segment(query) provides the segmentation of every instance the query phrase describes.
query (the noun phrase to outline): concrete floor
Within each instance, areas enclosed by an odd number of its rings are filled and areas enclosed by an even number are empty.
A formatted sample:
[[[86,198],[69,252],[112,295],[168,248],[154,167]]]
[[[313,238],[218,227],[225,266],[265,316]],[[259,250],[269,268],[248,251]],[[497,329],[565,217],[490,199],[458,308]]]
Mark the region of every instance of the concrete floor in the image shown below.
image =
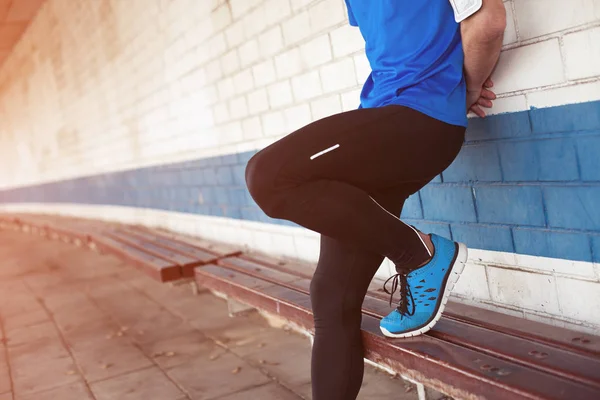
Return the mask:
[[[190,285],[175,286],[157,283],[112,256],[101,255],[66,244],[13,232],[0,232],[0,400],[51,400],[97,400],[262,399],[310,399],[310,344],[308,339],[288,330],[272,328],[258,313],[235,318],[228,317],[226,302],[208,293],[193,295]],[[417,399],[415,387],[368,366],[360,399]]]

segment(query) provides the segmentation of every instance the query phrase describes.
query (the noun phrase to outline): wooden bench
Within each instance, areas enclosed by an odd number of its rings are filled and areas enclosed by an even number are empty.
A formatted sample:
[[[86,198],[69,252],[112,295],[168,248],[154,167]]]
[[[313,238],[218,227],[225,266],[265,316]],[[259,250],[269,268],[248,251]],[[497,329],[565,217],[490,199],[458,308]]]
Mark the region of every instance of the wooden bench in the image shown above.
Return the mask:
[[[363,304],[363,337],[368,359],[389,368],[405,377],[458,399],[570,399],[585,400],[600,399],[600,338],[474,307],[450,302],[442,320],[428,334],[408,339],[387,339],[379,331],[379,320],[391,310],[387,298],[373,285]],[[309,293],[309,286],[312,269],[300,264],[287,264],[259,256],[243,255],[220,259],[217,263],[196,268],[196,282],[200,285],[234,298],[241,302],[282,317],[311,332],[314,328]]]
[[[12,229],[40,235],[54,240],[58,240],[116,255],[155,279],[163,282],[179,280],[185,278],[193,278],[195,267],[215,262],[220,258],[240,254],[239,250],[222,245],[211,244],[161,231],[135,226],[128,226],[91,220],[43,215],[15,215],[8,216],[0,214],[0,229]]]
[[[379,283],[372,283],[363,305],[363,335],[367,359],[392,370],[407,378],[458,399],[551,399],[600,400],[600,337],[588,335],[450,301],[442,320],[427,334],[415,338],[394,340],[383,337],[379,329],[379,319],[391,310]],[[313,327],[309,288],[314,266],[293,262],[284,262],[265,256],[244,253],[232,247],[161,230],[96,221],[41,215],[17,215],[7,216],[0,214],[0,228],[23,231],[118,255],[152,277],[164,282],[184,279],[194,275],[197,284],[242,303],[286,319],[310,333]]]

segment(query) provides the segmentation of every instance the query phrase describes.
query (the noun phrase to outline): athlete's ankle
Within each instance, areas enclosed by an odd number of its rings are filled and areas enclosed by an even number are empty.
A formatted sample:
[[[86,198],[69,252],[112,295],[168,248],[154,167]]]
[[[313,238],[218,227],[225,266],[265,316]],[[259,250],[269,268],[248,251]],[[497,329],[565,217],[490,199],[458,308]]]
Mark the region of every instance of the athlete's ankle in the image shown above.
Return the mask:
[[[428,256],[426,260],[420,263],[416,268],[419,268],[425,265],[430,262],[433,257],[434,251],[435,249],[430,235],[424,233],[419,231],[418,233],[424,243],[429,256]]]

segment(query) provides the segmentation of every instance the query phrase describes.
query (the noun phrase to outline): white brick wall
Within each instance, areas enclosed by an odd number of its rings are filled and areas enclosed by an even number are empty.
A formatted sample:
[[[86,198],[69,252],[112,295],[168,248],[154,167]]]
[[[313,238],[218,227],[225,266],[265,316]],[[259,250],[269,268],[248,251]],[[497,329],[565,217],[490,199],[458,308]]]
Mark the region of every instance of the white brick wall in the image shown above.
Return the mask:
[[[260,148],[316,119],[358,107],[361,86],[371,72],[359,30],[348,26],[343,0],[179,0],[111,1],[102,13],[92,4],[83,8],[76,1],[49,0],[0,70],[0,159],[7,168],[0,169],[0,188],[22,185]],[[494,75],[499,98],[492,112],[497,113],[600,99],[600,0],[506,0],[507,23],[503,53]],[[590,292],[588,282],[600,279],[600,266],[582,262],[575,269],[560,261],[500,253],[475,251],[457,290],[462,299],[475,299],[486,304],[500,304],[513,310],[526,309],[526,317],[537,318],[552,316],[574,321],[579,318],[599,324],[597,317],[581,310],[579,302],[563,303],[561,293],[586,292],[581,304],[600,301]],[[204,218],[201,233],[237,239],[265,251],[280,251],[314,260],[318,246],[317,237],[305,231],[250,223],[243,234],[218,219]],[[172,219],[172,226],[190,227],[180,216]],[[147,217],[157,221],[169,213]],[[248,235],[248,229],[258,229],[256,235]],[[510,285],[517,275],[519,284]],[[568,274],[577,269],[578,276]]]

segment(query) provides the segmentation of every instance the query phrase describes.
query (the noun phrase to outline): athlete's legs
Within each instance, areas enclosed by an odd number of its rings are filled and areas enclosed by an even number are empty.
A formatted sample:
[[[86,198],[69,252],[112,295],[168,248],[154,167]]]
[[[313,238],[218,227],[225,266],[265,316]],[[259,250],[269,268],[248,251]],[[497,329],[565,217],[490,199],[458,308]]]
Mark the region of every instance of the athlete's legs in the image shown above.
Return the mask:
[[[315,323],[315,336],[312,357],[312,383],[314,400],[347,400],[357,398],[362,382],[364,369],[364,355],[361,334],[361,306],[370,282],[383,260],[383,256],[325,236],[321,236],[321,248],[319,260],[311,285],[311,300]],[[421,188],[427,181],[411,187],[406,186],[394,191],[373,195],[379,204],[394,215],[399,216],[406,197]]]
[[[418,182],[427,182],[446,168],[457,155],[464,139],[464,128],[447,124],[406,107],[390,106],[381,108],[356,110],[323,119],[298,130],[261,151],[250,160],[246,173],[246,177],[250,193],[262,209],[272,217],[286,219],[344,243],[390,258],[398,269],[411,269],[427,261],[430,255],[417,232],[391,214],[372,199],[371,195]]]

